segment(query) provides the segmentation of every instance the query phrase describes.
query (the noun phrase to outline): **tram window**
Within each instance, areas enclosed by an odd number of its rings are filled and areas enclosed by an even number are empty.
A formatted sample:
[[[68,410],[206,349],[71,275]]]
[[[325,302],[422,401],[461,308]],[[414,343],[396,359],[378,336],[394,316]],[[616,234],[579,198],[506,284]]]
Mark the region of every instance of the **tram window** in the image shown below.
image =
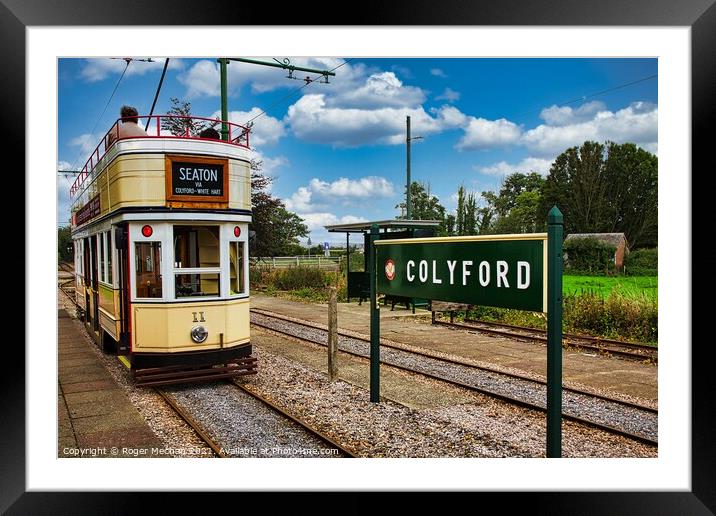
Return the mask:
[[[105,234],[103,233],[98,234],[97,243],[99,249],[98,256],[98,269],[99,281],[106,282],[106,276],[105,272],[106,262],[105,258],[106,254],[105,249]]]
[[[135,244],[136,295],[139,298],[162,298],[161,258],[161,242],[144,242]]]
[[[219,297],[219,281],[220,275],[217,273],[196,273],[194,274],[179,274],[175,275],[175,294],[177,298],[186,297]]]
[[[105,233],[106,237],[107,269],[107,276],[106,280],[108,284],[113,284],[112,263],[112,259],[114,251],[114,248],[112,244],[112,230]]]
[[[219,254],[219,230],[218,226],[188,226],[176,225],[174,228],[174,256],[175,268],[218,268],[220,265]]]
[[[245,294],[244,261],[244,242],[235,242],[229,242],[230,266],[230,295]]]

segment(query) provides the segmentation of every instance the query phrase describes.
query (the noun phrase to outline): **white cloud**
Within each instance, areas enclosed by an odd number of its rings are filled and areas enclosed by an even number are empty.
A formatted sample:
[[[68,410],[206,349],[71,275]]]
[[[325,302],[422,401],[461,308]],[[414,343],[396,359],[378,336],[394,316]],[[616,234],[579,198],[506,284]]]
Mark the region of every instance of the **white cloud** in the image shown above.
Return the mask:
[[[441,95],[435,97],[436,100],[445,100],[449,102],[453,102],[459,100],[461,95],[459,92],[455,91],[448,87],[447,86]]]
[[[273,145],[282,137],[286,134],[285,125],[282,121],[265,114],[256,119],[250,134],[249,144],[253,148],[254,146]],[[259,107],[254,107],[249,111],[229,111],[229,121],[241,125],[243,125],[260,114],[262,111]],[[216,111],[208,118],[221,118],[221,111]]]
[[[361,200],[392,197],[395,193],[394,185],[383,177],[372,176],[356,179],[340,178],[332,182],[324,181],[314,177],[307,186],[301,186],[289,198],[284,200],[287,209],[300,213],[314,211],[318,209],[337,204],[350,205],[357,200]]]
[[[285,120],[298,139],[315,143],[331,144],[338,147],[353,147],[363,145],[392,144],[402,144],[405,140],[405,124],[406,116],[411,116],[411,127],[415,135],[426,136],[440,132],[447,128],[451,128],[450,123],[457,119],[456,111],[443,111],[447,108],[436,111],[436,117],[431,117],[422,107],[412,108],[402,108],[386,107],[374,109],[341,108],[328,106],[324,94],[313,94],[304,96],[289,108]]]
[[[574,109],[570,107],[553,105],[541,111],[540,116],[549,126],[564,126],[587,121],[591,119],[598,113],[605,110],[606,107],[604,103],[599,101],[592,101]]]
[[[536,172],[544,176],[548,174],[550,168],[553,161],[552,160],[533,157],[528,157],[517,163],[510,164],[504,161],[499,162],[489,166],[474,166],[473,169],[486,174],[502,176],[511,174],[517,172],[523,173]]]
[[[430,70],[430,74],[434,76],[445,78],[447,78],[447,76],[443,70],[439,68],[434,68]]]
[[[332,213],[328,212],[315,212],[311,213],[302,213],[298,216],[302,217],[311,232],[317,231],[325,234],[324,226],[338,224],[347,224],[361,222],[366,222],[369,220],[359,216],[347,215],[339,217]]]
[[[165,58],[152,58],[154,62],[131,61],[128,68],[124,59],[97,58],[86,59],[80,73],[81,77],[89,82],[94,82],[103,80],[112,75],[120,75],[127,66],[125,76],[140,75],[163,69]],[[181,59],[171,58],[168,67],[169,70],[183,69],[183,63]]]
[[[93,135],[89,133],[85,133],[74,138],[69,141],[69,145],[75,147],[79,147],[79,152],[84,159],[86,154],[88,158],[91,152],[94,151],[99,142],[100,138]]]
[[[645,148],[655,148],[658,140],[658,109],[656,105],[644,102],[636,102],[625,108],[615,112],[604,110],[593,112],[588,120],[564,125],[555,125],[543,124],[525,132],[521,142],[534,152],[546,155],[554,155],[572,146],[581,145],[586,139],[600,142],[613,141],[618,143],[633,142]],[[570,108],[560,108],[559,113],[554,109],[547,115],[547,119],[555,120],[560,122],[577,119],[585,114]]]
[[[296,80],[287,79],[288,72],[284,69],[239,62],[230,61],[227,67],[227,84],[230,96],[234,94],[245,84],[249,84],[253,93],[260,93],[282,88],[298,88],[304,84]],[[200,60],[185,72],[178,76],[179,81],[186,87],[186,97],[191,98],[205,96],[220,96],[220,83],[219,64],[214,60]],[[332,92],[348,91],[357,88],[359,81],[363,81],[367,72],[363,64],[345,64],[336,71],[336,77],[329,77],[329,85],[317,82],[311,84],[310,88],[326,88]],[[334,58],[290,58],[290,64],[327,71],[337,68],[345,60]],[[318,74],[296,71],[294,77],[301,80],[308,76],[315,79]],[[272,57],[257,57],[257,61],[274,62]]]
[[[362,86],[355,89],[348,90],[337,95],[329,97],[328,105],[342,108],[353,107],[366,109],[382,107],[417,107],[425,101],[426,96],[422,89],[412,86],[405,86],[397,77],[394,72],[381,72],[370,75]]]
[[[521,128],[514,123],[505,119],[491,120],[473,117],[465,129],[465,133],[455,146],[459,150],[473,150],[518,143],[521,135]]]

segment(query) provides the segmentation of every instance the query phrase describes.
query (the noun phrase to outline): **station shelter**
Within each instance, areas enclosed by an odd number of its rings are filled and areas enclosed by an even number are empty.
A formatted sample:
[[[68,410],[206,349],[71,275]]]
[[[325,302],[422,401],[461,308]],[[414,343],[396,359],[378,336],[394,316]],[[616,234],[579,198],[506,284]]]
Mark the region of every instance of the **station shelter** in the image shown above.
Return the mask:
[[[363,299],[369,299],[370,293],[370,287],[368,270],[371,248],[369,244],[370,238],[370,230],[373,225],[377,225],[380,232],[380,240],[393,239],[431,237],[436,236],[438,227],[441,222],[437,220],[414,220],[393,219],[389,220],[374,221],[329,225],[324,228],[330,233],[346,233],[346,265],[347,297],[349,302],[351,298],[358,298],[360,305]],[[362,241],[364,252],[364,262],[362,271],[351,271],[350,252],[350,239],[351,233],[362,234],[358,238]],[[427,299],[410,298],[399,296],[385,296],[384,304],[391,303],[391,310],[398,304],[403,304],[414,312],[416,307],[428,307]]]

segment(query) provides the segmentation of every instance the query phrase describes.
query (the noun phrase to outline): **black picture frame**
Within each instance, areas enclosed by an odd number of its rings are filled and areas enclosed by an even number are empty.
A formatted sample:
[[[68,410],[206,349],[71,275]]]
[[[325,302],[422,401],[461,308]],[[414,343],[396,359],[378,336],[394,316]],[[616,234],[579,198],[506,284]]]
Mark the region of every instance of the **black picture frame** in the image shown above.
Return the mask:
[[[716,7],[713,0],[581,0],[503,0],[490,4],[457,0],[397,2],[363,2],[349,15],[339,15],[338,3],[319,2],[286,4],[279,8],[267,2],[191,2],[180,0],[110,2],[106,0],[78,1],[0,0],[0,46],[3,50],[2,108],[4,148],[19,149],[24,145],[26,26],[176,25],[412,25],[691,26],[692,44],[692,169],[708,174],[713,167],[707,157],[713,145],[708,135],[716,113]],[[684,328],[684,342],[667,344],[691,347],[692,373],[692,489],[688,492],[481,493],[480,506],[487,509],[492,501],[514,512],[519,509],[539,514],[713,514],[716,509],[716,430],[713,415],[716,410],[711,384],[714,345],[709,341],[692,339],[691,328]],[[2,374],[2,416],[0,422],[0,510],[9,514],[90,513],[122,514],[148,508],[150,493],[25,493],[25,352],[16,342],[6,346]],[[212,506],[229,495],[177,493],[162,496],[162,512],[170,511],[169,504],[183,507],[182,513],[207,504],[210,496]],[[709,236],[714,216],[703,209],[709,202],[698,204],[692,187],[693,212],[672,215],[692,220],[692,236]],[[354,493],[342,498],[343,513],[368,511],[372,504]],[[270,495],[272,513],[280,502],[294,508],[307,502],[306,497],[293,495],[280,500]],[[706,320],[711,303],[692,302],[692,321]],[[11,266],[28,274],[22,254]],[[24,167],[24,154],[13,155],[14,168]],[[708,291],[716,282],[709,276],[698,284]],[[684,251],[684,256],[698,257],[693,247]],[[682,171],[686,181],[700,176]],[[245,493],[236,493],[232,500],[247,498]],[[713,268],[714,259],[707,257],[706,266]],[[320,19],[329,12],[335,19]],[[413,494],[414,500],[420,502],[422,495]],[[16,209],[10,221],[18,218]],[[692,271],[699,271],[694,260]]]

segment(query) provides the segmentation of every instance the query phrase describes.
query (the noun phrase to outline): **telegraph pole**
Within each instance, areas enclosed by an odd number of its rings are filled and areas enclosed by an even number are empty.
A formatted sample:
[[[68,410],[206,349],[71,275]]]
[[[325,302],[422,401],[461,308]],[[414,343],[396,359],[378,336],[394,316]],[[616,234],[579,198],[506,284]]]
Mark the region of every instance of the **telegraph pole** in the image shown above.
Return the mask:
[[[411,206],[411,140],[416,139],[422,139],[422,136],[411,137],[411,127],[410,116],[406,116],[406,154],[407,152],[406,161],[407,162],[406,169],[407,182],[406,195],[406,219],[411,220],[412,211]]]
[[[407,168],[406,172],[407,178],[406,203],[406,219],[411,221],[411,172],[410,163],[411,157],[410,116],[406,116],[406,134]]]

